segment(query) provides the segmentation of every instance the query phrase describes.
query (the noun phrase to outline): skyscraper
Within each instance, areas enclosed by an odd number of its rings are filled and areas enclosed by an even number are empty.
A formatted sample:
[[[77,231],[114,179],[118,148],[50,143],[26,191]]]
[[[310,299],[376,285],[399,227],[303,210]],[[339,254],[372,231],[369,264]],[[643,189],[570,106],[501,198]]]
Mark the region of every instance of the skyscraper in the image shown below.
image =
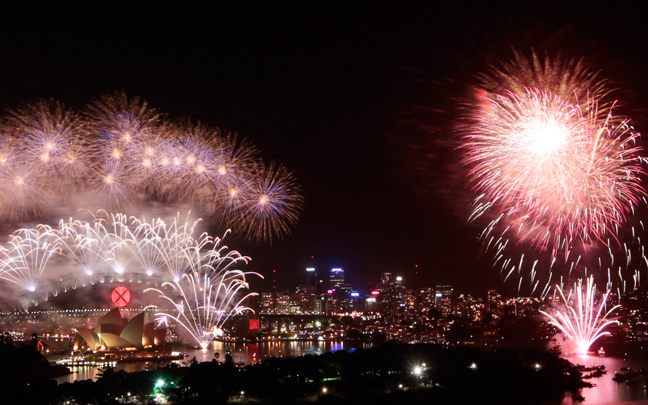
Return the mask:
[[[452,303],[453,289],[451,285],[446,283],[441,283],[436,285],[435,300],[435,308],[440,309],[443,316],[449,316],[452,312]]]
[[[380,311],[388,311],[393,305],[395,289],[395,280],[393,274],[389,272],[384,272],[381,277],[381,284],[380,288],[381,292],[378,302],[378,306]]]
[[[307,267],[306,270],[306,283],[308,290],[309,293],[315,293],[317,289],[317,283],[318,279],[317,272],[315,267]]]
[[[341,268],[332,268],[330,272],[329,284],[329,288],[332,289],[340,290],[344,283],[344,270]]]

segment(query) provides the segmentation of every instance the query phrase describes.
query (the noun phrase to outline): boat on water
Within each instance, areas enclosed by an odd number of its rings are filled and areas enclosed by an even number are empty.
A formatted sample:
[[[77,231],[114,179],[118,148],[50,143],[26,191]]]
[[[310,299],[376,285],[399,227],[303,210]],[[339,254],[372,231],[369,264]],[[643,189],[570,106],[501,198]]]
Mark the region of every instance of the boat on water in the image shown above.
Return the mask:
[[[598,356],[603,357],[606,355],[605,351],[603,347],[601,347],[597,352]]]
[[[633,370],[628,367],[622,367],[621,369],[622,373],[615,372],[615,376],[611,379],[617,382],[625,382],[629,385],[635,385],[637,382],[637,377],[639,376],[648,374],[648,370],[641,368],[637,370]]]
[[[581,364],[577,364],[576,367],[578,371],[585,372],[595,371],[599,372],[606,373],[605,369],[605,365],[587,367]]]

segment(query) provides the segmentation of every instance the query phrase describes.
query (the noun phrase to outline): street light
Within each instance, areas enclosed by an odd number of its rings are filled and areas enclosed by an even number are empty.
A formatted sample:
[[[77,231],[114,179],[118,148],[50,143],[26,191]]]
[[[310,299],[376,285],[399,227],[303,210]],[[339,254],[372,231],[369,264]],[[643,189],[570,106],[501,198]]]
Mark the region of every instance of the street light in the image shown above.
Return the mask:
[[[416,376],[417,380],[417,385],[418,387],[421,383],[421,379],[423,371],[423,368],[420,366],[415,366],[413,370],[413,374]]]

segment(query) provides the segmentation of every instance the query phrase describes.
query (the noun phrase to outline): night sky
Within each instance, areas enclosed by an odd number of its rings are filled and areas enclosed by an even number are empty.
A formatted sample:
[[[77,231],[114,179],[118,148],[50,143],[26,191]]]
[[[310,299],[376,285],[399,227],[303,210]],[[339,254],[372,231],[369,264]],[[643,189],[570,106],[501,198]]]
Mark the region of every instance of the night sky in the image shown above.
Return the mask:
[[[462,103],[470,100],[476,75],[489,65],[510,57],[512,49],[561,52],[568,57],[585,57],[589,67],[602,72],[620,89],[617,98],[640,132],[646,127],[648,46],[645,24],[638,10],[585,7],[558,8],[546,3],[534,10],[503,6],[473,6],[468,3],[440,6],[425,1],[406,5],[357,8],[314,2],[302,7],[231,9],[172,8],[103,5],[104,10],[33,10],[3,15],[0,25],[0,109],[8,109],[40,97],[52,97],[78,109],[93,98],[119,89],[144,99],[173,118],[188,117],[241,135],[257,146],[265,162],[276,161],[291,169],[303,189],[305,208],[292,234],[269,245],[254,246],[231,237],[226,244],[254,258],[248,269],[267,275],[265,282],[253,282],[252,289],[267,290],[275,268],[280,289],[302,283],[304,269],[310,264],[322,269],[344,267],[348,280],[361,289],[388,270],[420,285],[448,280],[459,290],[483,294],[488,287],[513,291],[515,283],[504,283],[477,241],[478,228],[467,223],[469,191],[460,170],[456,126]]]

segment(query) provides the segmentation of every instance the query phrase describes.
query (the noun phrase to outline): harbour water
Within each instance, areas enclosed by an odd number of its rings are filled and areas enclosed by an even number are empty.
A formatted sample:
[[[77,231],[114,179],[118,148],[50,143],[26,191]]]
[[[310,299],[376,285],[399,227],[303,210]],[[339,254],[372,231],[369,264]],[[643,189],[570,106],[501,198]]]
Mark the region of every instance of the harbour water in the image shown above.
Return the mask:
[[[648,375],[644,374],[633,377],[629,383],[625,381],[618,382],[613,380],[615,373],[626,373],[628,369],[636,371],[642,368],[648,370],[648,359],[633,358],[629,357],[625,358],[590,356],[572,355],[562,356],[574,364],[581,364],[587,367],[597,367],[604,365],[607,373],[600,377],[587,379],[594,387],[581,389],[581,394],[585,399],[582,405],[604,405],[621,404],[625,405],[644,404],[648,403]],[[569,399],[565,399],[562,403],[567,405],[573,402]],[[587,371],[582,374],[589,374]]]
[[[227,352],[231,353],[234,363],[245,365],[251,364],[269,357],[295,357],[307,354],[319,354],[341,350],[352,351],[358,348],[371,348],[371,343],[336,341],[282,341],[278,342],[270,341],[266,342],[245,343],[237,342],[213,342],[212,346],[204,350],[200,349],[181,349],[186,355],[185,359],[172,361],[179,364],[187,363],[195,357],[197,362],[211,361],[216,357],[218,361],[223,361]],[[88,366],[71,367],[72,374],[56,378],[58,383],[73,382],[78,380],[95,379],[100,370],[96,367]],[[131,372],[142,371],[147,367],[164,366],[171,362],[169,361],[152,364],[143,362],[127,363],[118,363],[116,368]]]
[[[620,382],[612,380],[616,373],[625,373],[628,368],[632,370],[648,369],[648,359],[589,356],[572,356],[562,356],[574,364],[581,364],[587,367],[597,367],[604,365],[607,373],[600,377],[585,380],[596,386],[581,390],[581,395],[585,398],[584,405],[609,405],[616,404],[631,405],[648,403],[648,375],[637,375],[629,383],[624,381]],[[197,362],[211,361],[216,357],[219,361],[223,361],[227,352],[231,353],[234,363],[246,365],[270,357],[294,357],[306,354],[319,354],[341,350],[352,351],[358,349],[371,347],[371,343],[367,343],[336,341],[282,341],[280,342],[237,343],[215,342],[207,349],[184,349],[186,355],[185,359],[173,361],[180,364],[189,362],[195,357]],[[56,378],[59,383],[96,378],[99,372],[98,367],[72,367],[73,374]],[[163,366],[168,365],[168,361],[154,364],[148,364],[143,362],[135,363],[118,363],[116,367],[129,372],[143,371],[147,367]],[[547,405],[572,404],[571,396],[561,402],[557,402]]]

